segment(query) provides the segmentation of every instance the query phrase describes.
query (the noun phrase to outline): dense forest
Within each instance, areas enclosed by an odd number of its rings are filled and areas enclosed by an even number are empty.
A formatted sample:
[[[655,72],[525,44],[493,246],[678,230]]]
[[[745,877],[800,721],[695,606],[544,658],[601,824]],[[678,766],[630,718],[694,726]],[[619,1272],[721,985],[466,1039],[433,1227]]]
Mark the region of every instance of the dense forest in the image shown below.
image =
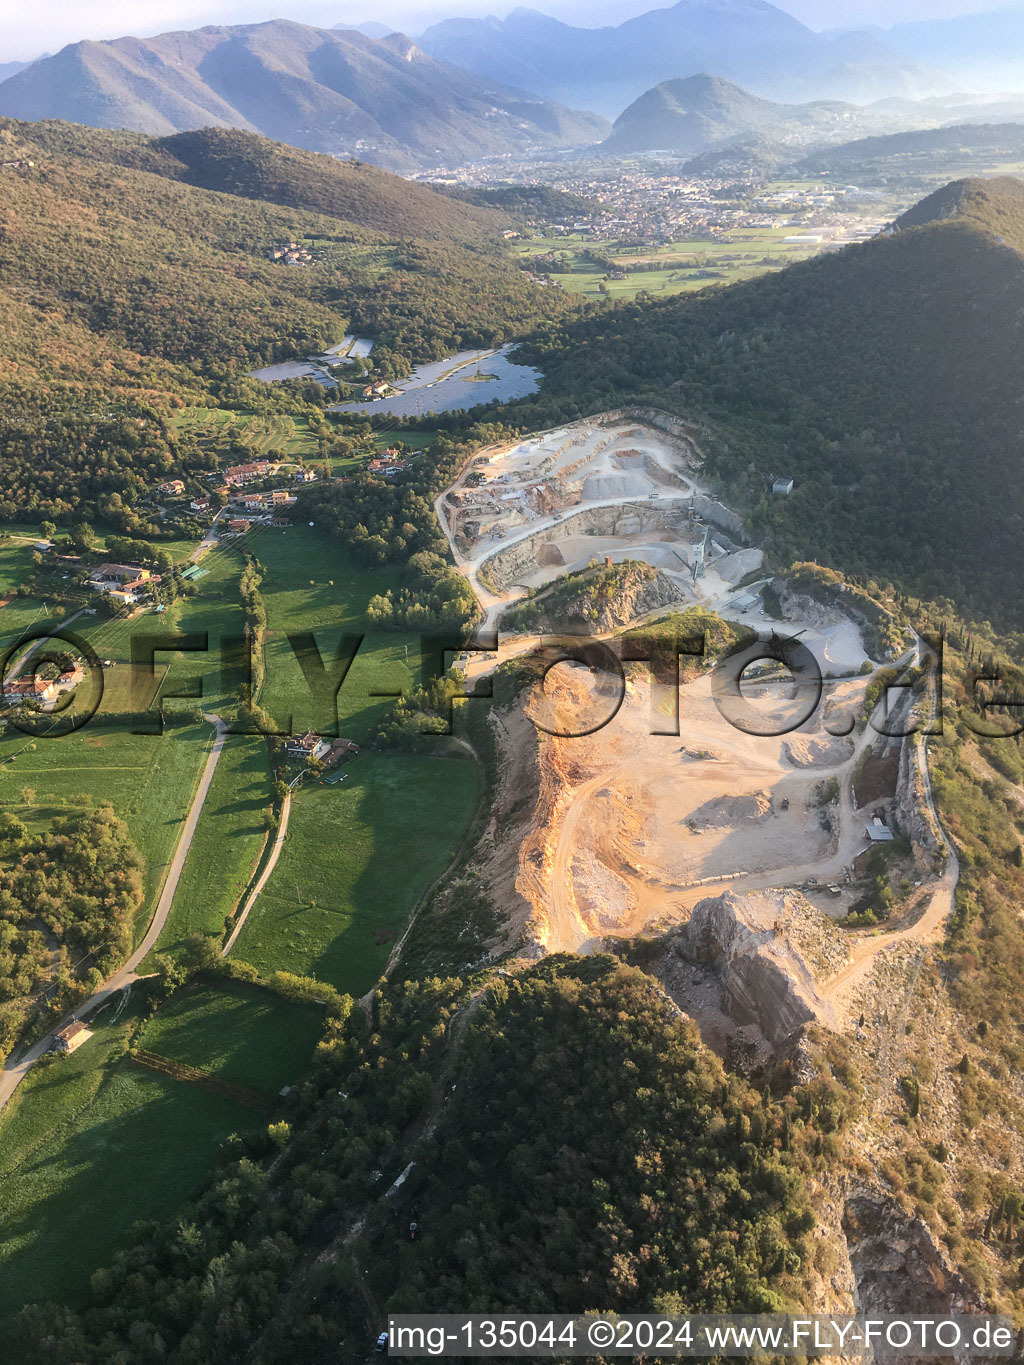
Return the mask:
[[[48,982],[52,987],[50,1006],[59,1014],[96,986],[126,957],[132,944],[134,921],[142,902],[142,861],[126,829],[109,805],[56,817],[46,829],[30,828],[12,812],[0,812],[0,1060],[6,1057],[19,1034],[35,997]]]
[[[1024,188],[1013,180],[948,186],[907,215],[896,234],[794,266],[777,275],[689,299],[643,300],[547,327],[520,349],[519,357],[547,375],[540,395],[509,410],[522,424],[540,427],[637,398],[705,422],[708,472],[729,498],[746,508],[754,542],[765,544],[779,566],[808,558],[869,579],[891,580],[929,599],[946,598],[1005,627],[1024,625],[1024,612],[1011,575],[1024,550],[1024,447],[1019,418],[1019,357],[1024,321]],[[796,481],[790,498],[772,497],[771,482],[779,474]]]
[[[799,1147],[805,1120],[728,1076],[643,972],[601,958],[551,960],[510,981],[495,980],[480,993],[457,978],[389,986],[377,997],[369,1023],[359,1008],[335,1010],[313,1076],[294,1093],[269,1128],[230,1139],[208,1188],[172,1222],[141,1229],[133,1246],[93,1278],[91,1303],[83,1310],[26,1308],[8,1340],[18,1358],[63,1362],[356,1360],[368,1352],[388,1310],[520,1307],[619,1310],[776,1309],[799,1303],[810,1264],[806,1237],[813,1225]],[[416,1163],[395,1199],[380,1194],[411,1160]],[[422,1230],[414,1243],[406,1231],[412,1219]]]
[[[439,193],[464,203],[497,210],[517,222],[534,223],[555,223],[570,222],[577,218],[588,218],[600,212],[603,207],[599,201],[540,184],[518,184],[479,186],[440,183],[435,187]]]

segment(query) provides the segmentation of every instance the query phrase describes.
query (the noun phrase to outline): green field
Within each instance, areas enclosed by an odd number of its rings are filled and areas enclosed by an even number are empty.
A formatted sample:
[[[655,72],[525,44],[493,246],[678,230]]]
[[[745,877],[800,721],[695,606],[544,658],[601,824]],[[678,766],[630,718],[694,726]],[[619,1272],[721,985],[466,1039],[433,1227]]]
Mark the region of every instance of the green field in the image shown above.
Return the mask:
[[[278,968],[327,981],[340,990],[359,996],[374,984],[417,901],[451,861],[476,808],[479,784],[478,766],[469,760],[364,754],[351,761],[345,782],[333,787],[318,785],[299,791],[293,801],[288,836],[278,864],[240,936],[234,955],[266,972]]]
[[[170,915],[156,947],[156,952],[178,952],[190,934],[222,934],[226,918],[235,910],[256,865],[265,841],[270,797],[270,783],[265,740],[232,735],[225,743],[185,865]]]
[[[262,588],[268,619],[265,654],[267,679],[259,703],[282,725],[298,732],[310,728],[320,732],[332,730],[335,721],[329,710],[316,707],[287,635],[313,631],[324,665],[330,665],[342,634],[364,636],[369,598],[399,583],[399,571],[392,567],[373,569],[357,566],[341,543],[303,525],[286,529],[266,528],[248,537],[248,546],[267,569]],[[419,638],[381,632],[364,638],[336,700],[341,734],[361,743],[391,705],[389,695],[410,687],[418,678]]]
[[[376,433],[373,439],[374,445],[381,450],[393,446],[396,442],[401,442],[412,449],[421,450],[430,446],[437,438],[437,430],[425,430],[427,431],[387,429]]]
[[[70,1057],[39,1064],[23,1082],[0,1119],[0,1316],[12,1312],[24,1303],[54,1297],[73,1303],[83,1301],[90,1273],[116,1253],[133,1221],[170,1216],[210,1167],[219,1146],[229,1134],[263,1123],[262,1115],[219,1096],[140,1068],[122,1055],[135,1020],[130,1009],[115,1023],[111,1006],[101,1017],[95,1036]]]
[[[308,1066],[324,1026],[324,1007],[288,1002],[257,985],[220,980],[185,989],[161,1008],[145,1026],[138,1040],[139,1046],[173,1060],[213,1072],[228,1081],[272,1095],[295,1081]]]
[[[242,619],[238,582],[243,563],[239,552],[231,547],[215,547],[203,556],[201,563],[207,574],[197,581],[195,594],[181,596],[160,615],[150,612],[130,618],[80,617],[70,629],[84,638],[101,660],[112,659],[117,667],[105,673],[102,714],[115,714],[120,710],[139,710],[144,703],[152,704],[159,684],[160,697],[169,712],[191,711],[197,706],[215,712],[231,703],[240,679],[222,676],[220,651],[223,638],[241,633]],[[133,644],[149,636],[157,643],[185,634],[208,637],[207,652],[159,651],[155,656],[155,679],[147,666],[139,669],[134,682],[129,666]],[[201,689],[201,696],[190,700],[184,696],[191,690]]]

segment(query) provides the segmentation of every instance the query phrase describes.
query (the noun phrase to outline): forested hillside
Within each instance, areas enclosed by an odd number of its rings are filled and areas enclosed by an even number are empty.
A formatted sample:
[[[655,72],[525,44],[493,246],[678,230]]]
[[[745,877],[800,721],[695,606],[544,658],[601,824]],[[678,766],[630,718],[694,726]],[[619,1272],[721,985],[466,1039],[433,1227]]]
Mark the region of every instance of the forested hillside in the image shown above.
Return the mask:
[[[372,362],[378,374],[403,374],[416,361],[439,358],[461,348],[502,343],[572,306],[558,291],[537,288],[507,258],[499,233],[502,220],[376,170],[278,146],[251,135],[216,131],[161,140],[54,124],[36,126],[0,120],[3,158],[30,163],[0,171],[0,395],[6,457],[0,481],[0,516],[17,516],[90,517],[103,494],[136,492],[136,483],[205,463],[167,419],[184,402],[262,411],[307,406],[298,392],[273,391],[246,376],[255,365],[321,350],[350,329],[377,342]],[[312,264],[290,269],[268,258],[276,243],[300,240],[316,246]],[[230,193],[207,188],[222,180]],[[305,395],[322,403],[322,390]]]
[[[811,1267],[807,1235],[814,1224],[803,1176],[802,1136],[815,1131],[810,1100],[778,1104],[727,1075],[648,977],[601,957],[554,960],[479,992],[457,978],[386,987],[375,1002],[372,1024],[357,1007],[330,1023],[315,1075],[296,1090],[272,1127],[230,1139],[211,1185],[171,1224],[147,1227],[113,1266],[94,1275],[89,1305],[82,1312],[29,1308],[7,1339],[17,1358],[60,1362],[360,1360],[373,1344],[371,1307],[384,1326],[388,1311],[492,1311],[529,1304],[536,1310],[773,1310],[800,1303]],[[379,1196],[414,1161],[395,1198]],[[420,1237],[409,1241],[409,1221],[420,1223]]]
[[[965,609],[1015,628],[1024,627],[1024,613],[1011,571],[1024,552],[1024,440],[1020,417],[1020,351],[1024,321],[1024,186],[1006,179],[950,185],[907,214],[895,234],[793,267],[777,275],[687,300],[639,301],[546,331],[522,349],[521,356],[548,375],[539,400],[524,401],[521,420],[538,424],[640,398],[708,422],[708,471],[749,513],[753,533],[783,562],[812,559],[870,578],[891,579],[930,599],[952,598]],[[789,499],[772,498],[771,478],[778,473],[796,481]]]

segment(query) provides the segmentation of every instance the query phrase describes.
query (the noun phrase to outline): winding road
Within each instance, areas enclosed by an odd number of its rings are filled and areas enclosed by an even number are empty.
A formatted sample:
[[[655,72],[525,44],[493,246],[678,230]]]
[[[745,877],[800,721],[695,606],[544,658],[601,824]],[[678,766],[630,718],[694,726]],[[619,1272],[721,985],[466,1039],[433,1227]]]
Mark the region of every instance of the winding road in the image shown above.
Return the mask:
[[[185,863],[226,739],[226,727],[219,716],[205,713],[204,718],[215,726],[215,737],[161,888],[153,918],[141,944],[100,988],[55,1025],[53,1030],[27,1049],[9,1058],[0,1076],[0,1111],[4,1107],[31,1068],[51,1047],[54,1033],[72,1022],[81,1019],[141,977],[138,968],[158,942],[171,910]]]

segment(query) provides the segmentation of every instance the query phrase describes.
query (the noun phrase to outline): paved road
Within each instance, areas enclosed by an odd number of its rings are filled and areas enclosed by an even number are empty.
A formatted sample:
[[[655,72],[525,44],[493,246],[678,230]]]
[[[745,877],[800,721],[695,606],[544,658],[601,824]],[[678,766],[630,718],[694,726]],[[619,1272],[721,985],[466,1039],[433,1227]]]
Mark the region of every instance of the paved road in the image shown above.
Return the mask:
[[[283,847],[287,832],[292,795],[290,789],[282,802],[280,821],[274,843],[268,860],[257,882],[247,898],[235,925],[222,951],[222,957],[227,957],[234,946],[257,899],[264,889],[275,868]]]
[[[214,724],[216,734],[195,795],[185,820],[161,890],[154,915],[144,940],[127,961],[93,994],[54,1026],[54,1032],[75,1020],[82,1018],[141,977],[137,970],[158,941],[171,909],[185,862],[226,738],[226,729],[219,716],[209,715],[203,717]],[[53,1035],[52,1031],[19,1056],[17,1062],[11,1057],[0,1074],[0,1111],[30,1069],[49,1050]]]

